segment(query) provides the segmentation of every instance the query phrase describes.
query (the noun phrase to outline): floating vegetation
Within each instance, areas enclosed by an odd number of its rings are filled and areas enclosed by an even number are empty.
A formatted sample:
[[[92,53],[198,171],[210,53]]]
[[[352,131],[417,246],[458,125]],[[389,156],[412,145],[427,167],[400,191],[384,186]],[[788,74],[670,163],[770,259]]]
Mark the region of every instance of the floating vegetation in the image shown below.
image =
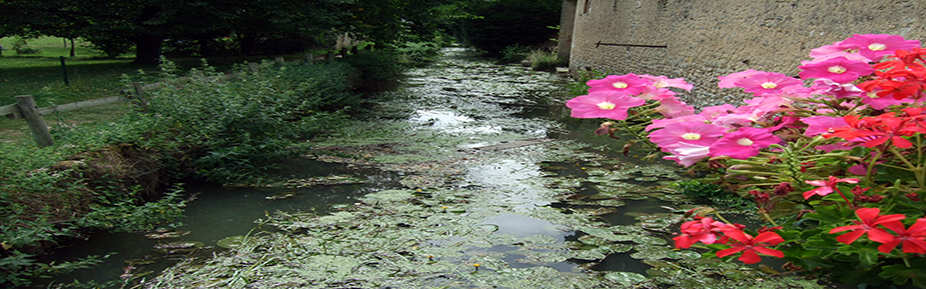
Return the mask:
[[[145,234],[145,237],[149,239],[156,239],[177,238],[182,237],[187,235],[191,232],[189,231],[173,231],[169,232],[163,232],[157,233]]]
[[[366,182],[366,180],[361,178],[345,175],[331,175],[333,176],[316,177],[312,178],[290,179],[278,182],[262,183],[241,183],[229,185],[227,187],[254,187],[277,188],[303,188],[321,185],[338,185],[361,184]],[[298,192],[289,192],[294,195]]]

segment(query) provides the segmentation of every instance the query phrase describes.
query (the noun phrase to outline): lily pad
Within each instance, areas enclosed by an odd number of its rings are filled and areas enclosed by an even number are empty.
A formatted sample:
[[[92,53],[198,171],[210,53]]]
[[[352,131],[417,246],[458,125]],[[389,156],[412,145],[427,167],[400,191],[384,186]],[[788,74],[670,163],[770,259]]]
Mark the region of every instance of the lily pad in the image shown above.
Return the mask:
[[[612,272],[604,274],[604,277],[609,280],[613,281],[625,286],[631,286],[648,280],[646,276],[637,273],[629,272]]]
[[[222,239],[217,242],[217,246],[228,249],[233,248],[239,247],[245,239],[247,237],[243,236],[238,235],[240,236],[235,236],[227,237]]]

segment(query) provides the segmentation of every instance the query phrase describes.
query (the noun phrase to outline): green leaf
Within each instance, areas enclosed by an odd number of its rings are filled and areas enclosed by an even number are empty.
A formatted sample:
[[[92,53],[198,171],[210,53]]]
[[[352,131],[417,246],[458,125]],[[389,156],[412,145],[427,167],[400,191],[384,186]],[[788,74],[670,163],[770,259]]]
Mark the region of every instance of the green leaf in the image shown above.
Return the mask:
[[[805,217],[820,221],[821,223],[830,224],[840,224],[844,223],[848,220],[856,219],[852,216],[854,213],[854,211],[847,209],[841,208],[836,205],[831,205],[827,206],[818,206],[815,208],[817,212],[808,214]]]
[[[858,260],[864,267],[868,267],[873,265],[877,263],[880,252],[876,249],[879,245],[878,243],[870,242],[863,245],[857,245],[862,242],[853,242],[853,245],[846,245],[839,248],[838,253],[845,255],[858,255]]]
[[[891,279],[896,285],[902,285],[912,281],[914,286],[922,288],[926,287],[926,270],[922,270],[926,267],[926,260],[921,259],[909,263],[912,267],[908,267],[904,264],[889,265],[883,267],[883,271],[879,275],[886,279]]]

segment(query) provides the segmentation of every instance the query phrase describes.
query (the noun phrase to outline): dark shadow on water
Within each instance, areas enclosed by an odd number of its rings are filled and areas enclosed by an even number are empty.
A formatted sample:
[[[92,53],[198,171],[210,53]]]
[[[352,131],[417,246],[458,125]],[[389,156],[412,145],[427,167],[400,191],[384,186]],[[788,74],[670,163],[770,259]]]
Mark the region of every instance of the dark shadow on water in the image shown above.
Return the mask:
[[[188,254],[208,254],[222,249],[216,246],[216,242],[226,237],[247,234],[257,227],[255,221],[277,211],[290,212],[314,212],[318,214],[326,214],[334,204],[349,204],[363,195],[381,190],[399,188],[398,177],[396,173],[370,169],[354,169],[342,164],[333,164],[304,159],[282,161],[282,168],[275,172],[280,178],[306,178],[337,175],[346,175],[366,180],[361,184],[337,185],[319,185],[303,188],[228,188],[212,183],[191,179],[183,186],[188,195],[197,194],[196,199],[188,204],[177,231],[191,231],[188,235],[178,238],[152,240],[145,237],[143,233],[116,233],[100,232],[92,234],[86,241],[78,240],[73,242],[42,261],[46,262],[75,260],[90,255],[104,255],[114,252],[118,252],[95,268],[78,270],[52,279],[55,283],[69,283],[74,280],[103,282],[115,280],[125,272],[130,260],[141,258],[155,262],[148,264],[135,263],[135,274],[147,271],[158,272],[174,264]],[[203,242],[208,249],[166,255],[153,249],[156,244],[171,242]],[[266,199],[282,193],[293,196],[281,199]],[[37,280],[45,284],[51,280]]]

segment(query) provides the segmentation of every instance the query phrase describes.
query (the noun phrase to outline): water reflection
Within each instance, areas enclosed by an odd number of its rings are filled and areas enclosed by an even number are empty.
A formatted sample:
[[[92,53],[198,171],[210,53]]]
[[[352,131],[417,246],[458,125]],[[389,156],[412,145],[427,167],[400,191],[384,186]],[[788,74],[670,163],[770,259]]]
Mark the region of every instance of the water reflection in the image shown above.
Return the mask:
[[[148,271],[158,272],[174,264],[188,252],[169,256],[153,249],[154,245],[170,242],[203,242],[208,248],[194,252],[200,255],[208,254],[213,250],[223,250],[216,246],[216,242],[226,237],[247,234],[256,228],[255,221],[277,211],[291,212],[313,212],[326,215],[333,204],[351,203],[361,196],[375,191],[401,187],[397,173],[366,169],[352,169],[340,164],[331,164],[304,159],[281,162],[282,168],[275,173],[284,178],[306,178],[336,175],[350,175],[366,180],[364,184],[340,185],[322,185],[303,188],[228,188],[212,183],[194,181],[183,186],[187,194],[196,194],[196,200],[189,203],[184,212],[185,217],[177,221],[182,224],[175,230],[190,231],[188,235],[178,238],[152,240],[145,237],[143,233],[112,233],[102,232],[91,235],[88,241],[76,241],[71,246],[58,250],[44,262],[74,260],[91,255],[104,255],[114,252],[118,252],[98,266],[90,269],[84,269],[56,277],[53,281],[57,283],[66,283],[74,280],[104,282],[117,279],[123,273],[131,260],[146,259],[150,264],[135,263],[133,273]],[[283,199],[274,199],[281,194],[291,196]]]

